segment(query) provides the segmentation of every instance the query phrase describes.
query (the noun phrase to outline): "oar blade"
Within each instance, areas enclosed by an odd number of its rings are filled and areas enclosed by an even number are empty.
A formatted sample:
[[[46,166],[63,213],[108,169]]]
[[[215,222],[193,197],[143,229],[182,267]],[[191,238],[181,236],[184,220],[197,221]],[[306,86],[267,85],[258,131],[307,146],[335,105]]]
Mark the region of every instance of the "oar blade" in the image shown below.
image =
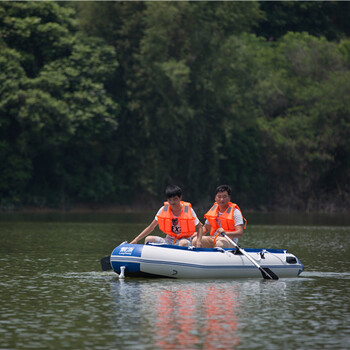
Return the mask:
[[[102,258],[100,262],[101,262],[101,266],[103,271],[107,271],[112,270],[112,267],[110,261],[110,256],[105,256],[107,257]]]
[[[278,280],[279,278],[275,273],[268,268],[265,268],[259,267],[259,269],[261,272],[264,279],[273,280]]]

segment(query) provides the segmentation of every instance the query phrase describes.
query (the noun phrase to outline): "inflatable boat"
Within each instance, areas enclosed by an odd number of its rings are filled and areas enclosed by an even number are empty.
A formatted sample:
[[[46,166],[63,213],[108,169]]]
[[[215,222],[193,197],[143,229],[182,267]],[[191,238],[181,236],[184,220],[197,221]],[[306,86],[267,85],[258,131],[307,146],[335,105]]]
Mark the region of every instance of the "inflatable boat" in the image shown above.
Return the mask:
[[[304,269],[304,267],[297,257],[283,249],[242,249],[241,247],[224,249],[220,248],[206,248],[184,247],[162,244],[129,244],[126,241],[114,249],[110,257],[103,258],[101,262],[103,270],[113,269],[121,278],[125,277],[157,277],[203,279],[230,278],[259,278],[274,279],[299,276]]]

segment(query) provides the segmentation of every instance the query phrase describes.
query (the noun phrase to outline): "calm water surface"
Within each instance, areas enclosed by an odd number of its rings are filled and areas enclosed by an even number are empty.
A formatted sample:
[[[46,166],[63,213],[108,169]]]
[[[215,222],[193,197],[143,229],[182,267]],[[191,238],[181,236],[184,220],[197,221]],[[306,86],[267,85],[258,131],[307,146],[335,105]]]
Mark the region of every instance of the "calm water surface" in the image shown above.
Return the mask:
[[[305,272],[298,278],[267,281],[261,279],[219,280],[119,279],[115,273],[100,271],[99,259],[110,254],[116,245],[135,236],[152,220],[152,214],[141,214],[134,217],[130,214],[90,215],[18,215],[2,214],[0,218],[0,349],[350,349],[350,247],[350,222],[346,216],[339,216],[247,215],[249,225],[245,235],[240,241],[241,247],[272,248],[284,248],[298,256],[305,266]]]

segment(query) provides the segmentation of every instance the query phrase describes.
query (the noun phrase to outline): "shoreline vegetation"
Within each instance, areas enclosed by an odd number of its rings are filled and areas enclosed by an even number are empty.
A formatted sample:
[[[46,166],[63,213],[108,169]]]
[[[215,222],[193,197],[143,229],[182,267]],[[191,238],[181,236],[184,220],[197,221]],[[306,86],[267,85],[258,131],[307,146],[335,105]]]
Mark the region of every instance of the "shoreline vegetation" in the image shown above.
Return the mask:
[[[169,184],[177,184],[195,208],[207,210],[217,185],[229,184],[233,190],[232,198],[243,210],[291,212],[348,212],[350,206],[350,1],[246,1],[75,1],[0,1],[0,211],[113,211],[156,210],[163,201],[163,190]]]
[[[0,210],[0,214],[12,213],[27,214],[32,214],[62,213],[73,214],[96,213],[108,213],[112,214],[125,213],[153,213],[160,208],[161,203],[156,204],[156,203],[140,205],[127,205],[107,204],[85,203],[81,203],[72,205],[60,207],[40,206],[28,206],[1,208]],[[288,207],[270,208],[262,207],[258,208],[242,207],[243,212],[248,213],[255,213],[260,214],[270,213],[293,214],[297,213],[304,214],[345,214],[350,213],[349,208],[341,208],[330,206],[325,208],[319,209],[297,210],[294,208]],[[198,212],[204,212],[210,208],[211,204],[206,205],[193,205],[194,209]]]
[[[139,222],[146,223],[152,220],[159,206],[138,207],[114,205],[96,205],[81,204],[66,208],[61,208],[35,207],[31,206],[19,208],[16,210],[0,211],[0,222],[60,222],[77,221],[88,224],[94,222],[98,223]],[[345,211],[311,211],[307,212],[303,211],[297,211],[286,208],[272,211],[264,210],[250,210],[245,208],[243,212],[248,221],[247,232],[248,234],[251,226],[262,225],[274,226],[275,225],[310,226],[328,226],[330,229],[335,226],[339,226],[346,227],[350,226],[350,217],[349,212]],[[200,221],[204,224],[204,214],[210,207],[194,207]]]

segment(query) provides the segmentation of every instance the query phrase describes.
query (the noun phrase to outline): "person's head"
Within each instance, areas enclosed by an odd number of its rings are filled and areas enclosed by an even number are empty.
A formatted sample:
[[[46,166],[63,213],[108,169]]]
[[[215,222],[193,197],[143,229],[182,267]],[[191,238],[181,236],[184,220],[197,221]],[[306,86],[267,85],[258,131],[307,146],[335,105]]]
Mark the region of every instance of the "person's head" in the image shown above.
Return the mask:
[[[168,203],[169,203],[172,210],[176,210],[180,208],[182,197],[182,193],[181,188],[175,185],[170,185],[166,187],[165,192]]]
[[[182,191],[181,188],[175,185],[168,185],[165,190],[166,197],[167,199],[178,196],[181,200],[182,195]]]
[[[228,204],[231,199],[231,187],[227,185],[221,185],[217,187],[215,193],[215,199],[217,203],[221,206],[224,206],[228,205]]]
[[[216,188],[215,195],[216,195],[221,192],[221,193],[226,191],[228,196],[231,196],[231,191],[232,193],[231,187],[228,185],[221,185]]]

